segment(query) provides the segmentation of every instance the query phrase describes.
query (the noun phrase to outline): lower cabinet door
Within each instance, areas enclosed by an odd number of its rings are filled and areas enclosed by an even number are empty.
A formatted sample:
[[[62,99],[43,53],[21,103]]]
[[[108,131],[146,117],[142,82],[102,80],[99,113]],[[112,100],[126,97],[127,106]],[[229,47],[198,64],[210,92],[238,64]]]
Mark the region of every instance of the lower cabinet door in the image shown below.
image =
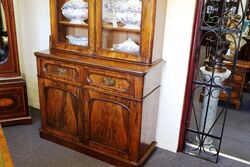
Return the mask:
[[[100,150],[113,155],[127,159],[136,161],[138,157],[137,157],[140,122],[140,110],[135,110],[137,106],[141,106],[133,101],[122,98],[104,94],[93,91],[84,91],[84,113],[86,132],[86,140],[89,146],[96,149]]]
[[[81,102],[81,89],[76,87],[65,84],[44,79],[39,79],[39,85],[41,108],[42,130],[48,133],[50,133],[58,137],[75,142],[79,142],[80,138],[79,137],[79,131],[80,123],[81,116],[80,111],[82,111]]]

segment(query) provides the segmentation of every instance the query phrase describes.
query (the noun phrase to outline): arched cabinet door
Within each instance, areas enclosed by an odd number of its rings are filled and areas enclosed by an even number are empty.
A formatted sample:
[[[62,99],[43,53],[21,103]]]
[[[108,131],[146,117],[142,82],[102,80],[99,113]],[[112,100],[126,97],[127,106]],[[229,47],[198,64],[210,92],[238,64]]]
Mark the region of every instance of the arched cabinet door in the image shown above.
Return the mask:
[[[81,111],[81,103],[80,89],[72,86],[44,79],[39,79],[40,92],[40,96],[42,104],[41,105],[42,129],[51,134],[57,136],[67,139],[71,141],[79,142],[79,130],[81,121],[78,120],[81,118],[80,109]]]
[[[89,90],[84,90],[84,113],[85,141],[88,146],[101,150],[113,155],[121,156],[128,160],[136,161],[138,158],[137,152],[139,147],[138,143],[139,139],[139,133],[140,125],[140,119],[137,107],[140,107],[140,103],[130,100],[126,99]]]
[[[14,14],[13,1],[11,0],[1,0],[0,3],[0,77],[13,77],[20,76],[19,62],[18,59],[18,50],[16,36],[15,21]]]

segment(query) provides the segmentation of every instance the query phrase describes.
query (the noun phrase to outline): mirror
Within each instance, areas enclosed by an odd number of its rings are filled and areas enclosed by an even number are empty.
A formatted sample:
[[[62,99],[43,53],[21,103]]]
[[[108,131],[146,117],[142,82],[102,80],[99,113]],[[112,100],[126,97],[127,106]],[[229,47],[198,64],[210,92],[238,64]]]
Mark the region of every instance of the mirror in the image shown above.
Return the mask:
[[[0,64],[2,64],[6,62],[8,57],[8,35],[7,31],[5,15],[3,5],[1,0],[0,2]]]

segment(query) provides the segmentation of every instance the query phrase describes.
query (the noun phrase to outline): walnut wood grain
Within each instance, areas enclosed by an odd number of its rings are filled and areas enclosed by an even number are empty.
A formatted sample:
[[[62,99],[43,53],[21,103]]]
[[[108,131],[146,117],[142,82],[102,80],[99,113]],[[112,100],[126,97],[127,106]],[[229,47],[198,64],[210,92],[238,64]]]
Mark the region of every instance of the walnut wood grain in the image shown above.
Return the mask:
[[[79,122],[78,118],[81,106],[80,99],[81,98],[79,89],[68,85],[52,82],[48,80],[39,80],[40,92],[40,99],[42,103],[41,105],[42,115],[42,128],[46,129],[47,131],[51,133],[59,136],[65,138],[75,141],[79,141]]]
[[[88,136],[90,144],[94,147],[98,148],[98,145],[101,149],[103,147],[120,152],[127,154],[129,149],[129,126],[131,110],[130,107],[130,102],[127,100],[121,100],[118,98],[110,97],[96,92],[90,91],[85,92],[85,101],[86,99],[85,107],[85,111],[89,118],[88,123],[88,127],[89,131]]]
[[[85,127],[89,127],[86,132],[87,135],[86,138],[90,147],[96,149],[103,150],[107,153],[121,157],[133,161],[138,161],[139,157],[138,150],[140,142],[140,137],[141,107],[142,103],[122,98],[112,96],[92,91],[85,91],[85,104],[84,102],[85,109],[84,109],[86,121],[84,122],[86,123]]]

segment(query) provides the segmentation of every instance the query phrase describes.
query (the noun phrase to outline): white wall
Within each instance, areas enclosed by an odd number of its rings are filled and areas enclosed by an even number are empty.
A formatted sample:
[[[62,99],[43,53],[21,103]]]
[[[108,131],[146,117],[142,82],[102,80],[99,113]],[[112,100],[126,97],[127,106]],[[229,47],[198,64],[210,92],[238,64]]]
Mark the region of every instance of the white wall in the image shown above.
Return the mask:
[[[16,23],[17,34],[19,54],[21,70],[27,82],[28,100],[30,105],[34,107],[39,108],[38,87],[36,73],[37,75],[36,63],[36,59],[33,53],[36,51],[47,49],[49,45],[50,23],[49,16],[50,18],[49,11],[49,0],[14,0],[15,15]]]
[[[163,58],[167,63],[163,70],[161,95],[159,112],[158,121],[157,136],[158,146],[172,151],[176,151],[178,144],[180,125],[182,113],[183,104],[186,81],[187,72],[190,49],[194,15],[195,7],[195,0],[168,0],[167,5],[166,25]]]
[[[177,147],[180,124],[184,95],[186,80],[188,62],[191,38],[194,14],[195,0],[167,0],[166,27],[165,33],[164,52],[163,57],[167,63],[163,70],[161,95],[157,136],[158,146],[175,152]],[[49,0],[14,0],[16,9],[17,33],[19,47],[21,70],[25,75],[28,87],[29,105],[39,108],[36,69],[36,64],[34,52],[48,48],[49,44],[50,25],[49,16]]]

